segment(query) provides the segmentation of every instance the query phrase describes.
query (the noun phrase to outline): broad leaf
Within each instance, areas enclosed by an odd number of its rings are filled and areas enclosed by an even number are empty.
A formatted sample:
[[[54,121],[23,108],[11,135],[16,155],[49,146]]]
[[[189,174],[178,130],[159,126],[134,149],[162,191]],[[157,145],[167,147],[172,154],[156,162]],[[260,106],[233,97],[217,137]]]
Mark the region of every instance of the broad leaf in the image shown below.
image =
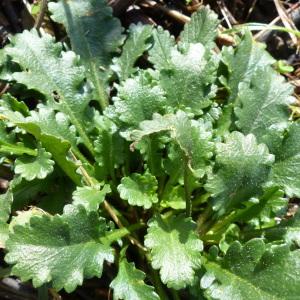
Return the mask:
[[[35,217],[30,219],[30,224],[14,226],[14,232],[10,234],[9,238],[6,243],[8,253],[5,258],[6,262],[13,265],[12,270],[12,274],[21,278],[22,282],[32,279],[34,287],[38,287],[52,280],[53,286],[57,291],[63,288],[68,292],[74,291],[77,286],[82,284],[84,278],[90,278],[94,276],[101,277],[104,261],[113,262],[114,258],[112,249],[107,245],[101,243],[100,238],[104,236],[106,231],[106,225],[104,219],[99,219],[99,216],[94,212],[88,214],[82,207],[66,206],[63,215]]]
[[[200,43],[204,45],[207,49],[211,49],[214,45],[214,41],[217,35],[217,28],[219,24],[218,16],[211,10],[207,7],[201,7],[197,12],[192,15],[191,20],[184,26],[184,30],[181,32],[180,37],[181,42],[186,44],[191,43]]]
[[[216,91],[216,87],[214,84],[216,77],[216,71],[218,63],[218,57],[214,56],[208,60],[205,56],[205,47],[201,44],[190,44],[186,52],[182,53],[174,49],[171,53],[171,63],[169,67],[161,71],[160,78],[160,84],[162,88],[166,93],[167,101],[170,110],[181,109],[192,113],[198,115],[202,114],[202,109],[207,107],[211,104],[211,100],[215,95]]]
[[[4,248],[5,247],[5,243],[8,237],[9,229],[8,221],[10,217],[11,210],[11,206],[13,201],[13,195],[11,190],[9,190],[4,194],[0,195],[0,248]]]
[[[290,197],[295,196],[300,197],[300,177],[299,173],[300,159],[300,124],[298,123],[291,124],[279,150],[276,154],[276,160],[271,172],[270,179],[273,184],[281,187],[285,190],[286,194]]]
[[[84,88],[84,75],[83,68],[78,66],[78,57],[72,52],[62,52],[62,45],[55,43],[52,36],[45,34],[40,38],[35,30],[30,31],[26,31],[13,37],[12,45],[5,47],[6,54],[22,68],[22,72],[14,72],[13,77],[16,81],[25,85],[30,89],[34,89],[45,95],[51,107],[65,113],[76,128],[83,142],[92,154],[93,148],[84,128],[85,113],[89,100],[89,96]]]
[[[242,40],[236,48],[236,49],[229,47],[224,47],[222,53],[222,58],[223,62],[227,65],[228,69],[228,77],[226,85],[229,91],[229,101],[235,101],[239,92],[239,88],[241,83],[249,83],[253,75],[258,68],[264,68],[265,66],[269,66],[276,61],[264,50],[262,45],[253,41],[250,32],[246,32]]]
[[[87,73],[93,84],[96,92],[96,97],[103,106],[107,101],[106,88],[105,80],[107,76],[104,72],[101,72],[101,68],[107,68],[111,62],[113,54],[121,44],[123,39],[121,34],[122,30],[120,21],[112,16],[112,10],[107,4],[105,0],[61,0],[56,3],[52,2],[49,3],[49,8],[52,14],[52,19],[57,22],[61,23],[65,26],[71,41],[73,51],[79,55],[85,66]]]
[[[19,174],[28,181],[30,181],[36,178],[41,179],[45,178],[48,174],[50,174],[53,170],[54,161],[52,160],[51,159],[51,153],[45,151],[45,149],[41,148],[38,151],[38,152],[36,157],[24,156],[23,156],[19,158],[15,161],[15,170],[14,170],[16,174]]]
[[[155,68],[159,70],[164,69],[168,69],[172,67],[171,56],[172,49],[175,49],[175,39],[174,37],[170,35],[171,34],[160,26],[153,30],[153,35],[154,43],[152,48],[150,49],[149,54],[149,61],[154,64]]]
[[[112,67],[113,69],[118,75],[121,80],[125,80],[130,77],[130,75],[136,72],[137,68],[134,66],[137,59],[150,47],[150,43],[148,41],[151,36],[152,32],[152,26],[148,25],[136,24],[138,25],[132,24],[129,29],[129,36],[125,43],[123,47],[121,56],[113,60],[114,65]]]
[[[216,166],[217,172],[210,177],[205,187],[212,195],[214,208],[220,216],[242,202],[258,195],[262,192],[262,185],[267,180],[271,166],[274,160],[274,156],[270,154],[267,148],[264,144],[257,144],[255,136],[251,134],[245,136],[241,133],[237,132],[232,132],[226,139],[224,143],[217,144]]]
[[[203,249],[202,241],[198,237],[195,231],[196,224],[189,218],[186,218],[182,215],[178,216],[172,216],[164,220],[161,216],[157,216],[150,220],[147,234],[145,237],[145,246],[151,250],[151,264],[154,269],[160,269],[160,276],[163,283],[167,284],[168,287],[176,289],[181,289],[192,284],[195,276],[195,270],[199,269],[201,265],[201,252]]]
[[[150,174],[151,173],[146,173],[142,175],[137,173],[133,173],[130,177],[122,177],[121,183],[118,187],[118,189],[120,196],[123,200],[127,200],[130,205],[135,205],[145,207],[143,208],[148,209],[159,200],[156,192],[158,187],[158,183],[155,177]]]
[[[262,137],[267,134],[268,128],[280,123],[280,126],[287,125],[289,116],[289,106],[294,100],[291,96],[293,91],[293,87],[285,82],[284,78],[275,73],[269,66],[268,68],[258,69],[253,74],[249,84],[240,84],[238,98],[241,107],[237,107],[235,111],[238,119],[237,124],[238,127],[244,134],[253,133],[260,142]]]
[[[116,278],[111,282],[110,286],[113,290],[113,299],[116,300],[120,299],[125,300],[160,300],[159,296],[155,293],[154,288],[144,283],[145,273],[135,268],[134,263],[129,263],[126,258],[121,258],[119,264],[119,270]]]
[[[38,140],[40,141],[45,149],[52,154],[52,156],[56,162],[75,183],[80,184],[80,178],[76,171],[78,167],[69,157],[69,150],[71,145],[73,153],[84,162],[86,162],[86,160],[77,147],[77,139],[74,126],[71,126],[66,115],[60,112],[56,113],[51,108],[41,105],[38,107],[38,111],[31,111],[31,116],[25,118],[18,112],[12,111],[12,107],[9,106],[9,98],[4,99],[7,101],[1,101],[0,114],[11,123],[23,129],[34,136]]]
[[[118,19],[112,16],[112,10],[104,0],[60,0],[57,2],[49,2],[49,8],[52,14],[52,19],[57,22],[62,23],[66,28],[72,43],[72,48],[81,58],[86,65],[89,72],[98,71],[100,66],[107,67],[110,63],[113,54],[121,44],[122,40],[121,31],[122,33],[122,28]]]
[[[298,267],[300,262],[300,250],[289,251],[289,245],[265,245],[261,239],[252,239],[243,246],[237,241],[232,244],[228,250],[224,258],[220,258],[216,260],[209,258],[203,263],[207,271],[206,275],[201,280],[202,288],[205,288],[209,299],[229,300],[233,299],[238,300],[288,300],[297,299],[299,295],[300,279],[300,272]]]
[[[118,88],[118,96],[114,98],[114,108],[117,115],[119,119],[126,124],[132,126],[137,126],[141,122],[148,119],[152,118],[153,113],[158,112],[162,112],[165,105],[165,99],[164,94],[161,88],[157,86],[152,86],[145,74],[141,74],[133,79],[128,79],[121,84]]]
[[[154,114],[153,119],[154,120],[141,122],[140,126],[140,130],[134,130],[131,134],[131,139],[137,142],[149,135],[156,133],[165,131],[169,132],[171,137],[179,146],[182,151],[182,156],[188,159],[188,165],[196,177],[203,177],[207,167],[207,162],[212,155],[213,145],[211,141],[211,134],[209,131],[209,124],[205,124],[202,120],[197,121],[195,120],[190,120],[187,114],[182,111],[178,111],[175,115],[171,114],[162,116],[158,114]]]
[[[111,191],[109,185],[104,185],[102,189],[99,189],[101,188],[97,186],[91,187],[87,186],[81,187],[77,187],[76,191],[74,191],[73,196],[73,205],[77,205],[77,206],[81,205],[84,206],[87,211],[97,211],[99,207],[100,204],[104,201],[106,194],[110,193]]]

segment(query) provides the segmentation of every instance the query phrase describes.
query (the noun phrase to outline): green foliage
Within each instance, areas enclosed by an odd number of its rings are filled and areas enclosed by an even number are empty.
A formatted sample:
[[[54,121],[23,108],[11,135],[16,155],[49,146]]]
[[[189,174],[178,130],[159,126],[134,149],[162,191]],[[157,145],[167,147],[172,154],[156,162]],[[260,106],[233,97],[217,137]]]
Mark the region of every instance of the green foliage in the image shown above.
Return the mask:
[[[201,280],[201,286],[206,289],[210,299],[248,299],[252,300],[259,299],[294,299],[298,297],[299,289],[299,270],[296,265],[299,261],[300,250],[291,251],[289,246],[285,244],[281,245],[267,245],[260,239],[252,239],[243,246],[237,241],[232,244],[223,258],[216,259],[208,258],[204,264],[207,271],[206,275]]]
[[[130,177],[122,177],[121,184],[117,187],[121,198],[128,201],[129,204],[132,205],[142,206],[146,209],[148,209],[154,204],[158,202],[158,198],[156,193],[157,187],[157,181],[155,177],[148,173],[142,175],[137,173],[133,173]]]
[[[7,191],[0,195],[0,247],[4,249],[10,276],[16,276],[23,281],[32,280],[34,287],[46,285],[56,290],[73,291],[88,278],[102,276],[113,291],[113,299],[183,299],[187,298],[208,299],[296,299],[300,293],[299,213],[287,220],[286,212],[291,197],[300,197],[300,125],[290,116],[289,105],[294,101],[292,88],[276,70],[273,65],[275,61],[247,32],[235,37],[238,45],[215,50],[219,20],[208,7],[202,7],[183,28],[178,44],[172,35],[161,27],[133,25],[125,33],[104,0],[59,0],[49,4],[51,19],[64,25],[69,38],[61,45],[49,34],[32,30],[15,35],[0,53],[0,78],[12,87],[0,100],[0,168],[12,178]]]
[[[112,281],[110,285],[114,292],[113,295],[113,299],[136,300],[142,299],[149,300],[156,300],[160,297],[154,292],[154,288],[144,283],[145,275],[143,272],[135,268],[134,263],[129,263],[125,258],[121,258],[119,264],[119,270],[116,278]]]
[[[58,290],[64,288],[69,292],[73,291],[78,284],[82,284],[83,278],[90,278],[94,276],[101,277],[104,260],[113,263],[114,257],[112,249],[109,245],[101,243],[101,237],[105,237],[106,227],[105,220],[99,218],[95,212],[89,214],[81,207],[66,206],[64,214],[53,216],[45,215],[41,217],[32,217],[29,224],[14,226],[6,245],[9,252],[5,259],[9,264],[14,264],[11,274],[18,276],[24,281],[32,279],[35,287],[41,286],[43,284],[52,280],[54,288]]]
[[[199,239],[194,231],[196,224],[191,219],[187,218],[183,215],[173,216],[164,220],[159,214],[149,221],[147,234],[145,237],[145,246],[150,249],[152,265],[154,269],[160,269],[160,276],[163,283],[167,284],[167,286],[176,289],[180,289],[193,282],[195,271],[201,267],[201,251],[204,249],[202,243]]]

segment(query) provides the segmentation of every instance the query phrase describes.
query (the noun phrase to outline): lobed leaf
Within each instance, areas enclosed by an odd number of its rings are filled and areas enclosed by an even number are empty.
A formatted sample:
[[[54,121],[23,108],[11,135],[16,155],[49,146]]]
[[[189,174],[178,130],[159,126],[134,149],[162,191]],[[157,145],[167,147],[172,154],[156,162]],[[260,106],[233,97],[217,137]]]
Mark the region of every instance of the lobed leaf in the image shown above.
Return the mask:
[[[125,80],[129,78],[133,74],[135,73],[137,69],[134,65],[138,58],[147,50],[148,50],[151,44],[148,41],[151,36],[152,32],[152,26],[148,25],[144,25],[140,24],[132,24],[129,28],[129,35],[122,49],[122,53],[120,57],[114,59],[112,68],[118,75],[121,80]]]
[[[22,281],[26,281],[32,278],[34,287],[38,287],[48,282],[52,281],[53,286],[57,291],[63,288],[68,292],[72,292],[77,286],[82,284],[84,278],[90,278],[94,276],[101,277],[104,261],[113,262],[114,258],[113,252],[111,247],[100,242],[100,238],[104,236],[106,231],[106,227],[104,219],[99,219],[99,217],[95,212],[87,213],[83,207],[77,207],[69,205],[65,207],[63,215],[57,215],[53,216],[45,215],[31,218],[29,224],[14,226],[14,232],[10,234],[6,244],[8,253],[5,257],[5,261],[13,266],[11,274],[20,277]]]
[[[156,300],[160,299],[158,295],[155,292],[153,287],[144,283],[145,273],[135,268],[134,263],[129,263],[126,258],[121,258],[119,264],[119,270],[117,275],[115,279],[111,282],[110,286],[114,291],[113,295],[113,299],[116,300],[120,299],[127,300],[141,300],[139,299],[148,300]]]
[[[5,244],[7,239],[8,239],[9,230],[9,226],[8,222],[10,217],[11,210],[11,206],[13,201],[13,194],[11,190],[9,189],[5,194],[1,194],[0,197],[0,248],[5,248]]]
[[[182,215],[174,216],[164,219],[161,216],[157,215],[150,220],[148,225],[149,227],[145,239],[145,246],[151,250],[151,264],[154,269],[160,269],[160,275],[162,282],[166,284],[169,288],[180,289],[192,284],[195,277],[195,271],[201,267],[201,252],[203,249],[202,241],[200,240],[195,232],[196,225],[190,218],[186,218]]]
[[[159,200],[156,192],[158,187],[158,183],[155,177],[148,173],[142,174],[134,173],[129,177],[123,177],[120,184],[118,186],[118,190],[120,194],[121,199],[127,200],[130,205],[135,205],[145,207],[143,208],[148,209]]]
[[[104,185],[101,190],[98,186],[90,187],[89,186],[77,187],[75,191],[73,193],[73,205],[79,206],[83,206],[86,210],[87,211],[97,211],[99,207],[99,206],[105,199],[106,194],[110,193],[111,191],[109,185]]]
[[[254,135],[250,134],[246,136],[239,132],[234,132],[228,135],[224,143],[217,144],[216,151],[216,164],[217,172],[211,175],[205,186],[206,190],[212,193],[214,209],[221,215],[227,212],[242,202],[258,195],[262,192],[262,186],[267,179],[270,171],[271,166],[274,161],[274,156],[270,154],[267,147],[263,144],[258,144]]]
[[[193,43],[200,43],[204,45],[206,49],[211,49],[214,45],[214,41],[217,35],[217,28],[219,24],[218,16],[207,6],[202,6],[197,12],[192,15],[190,22],[186,23],[183,30],[180,35],[180,39],[182,43],[190,44]]]
[[[296,299],[299,294],[299,270],[298,266],[300,261],[300,250],[291,251],[288,245],[265,245],[261,239],[252,239],[243,246],[237,241],[232,244],[228,250],[224,258],[214,259],[208,258],[204,263],[207,272],[201,280],[202,288],[206,289],[207,296],[211,299],[230,300],[228,299],[245,300],[261,300],[278,299],[287,300]]]
[[[15,168],[14,170],[16,174],[19,174],[28,181],[30,181],[36,178],[41,179],[45,178],[46,176],[52,172],[53,172],[53,168],[54,162],[51,158],[51,153],[45,151],[45,149],[41,148],[38,151],[38,152],[36,157],[24,156],[23,156],[19,158],[15,161]]]

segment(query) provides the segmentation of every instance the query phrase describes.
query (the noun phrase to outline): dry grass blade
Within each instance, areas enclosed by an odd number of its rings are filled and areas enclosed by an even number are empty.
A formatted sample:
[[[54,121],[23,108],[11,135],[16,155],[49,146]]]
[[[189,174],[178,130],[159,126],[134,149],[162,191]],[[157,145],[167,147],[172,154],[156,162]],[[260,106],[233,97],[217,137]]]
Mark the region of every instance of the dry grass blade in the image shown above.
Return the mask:
[[[296,30],[298,30],[297,29],[293,21],[288,15],[285,9],[282,4],[279,0],[274,0],[274,3],[275,5],[280,18],[284,26],[289,29]],[[294,44],[298,47],[298,40],[296,36],[292,33],[289,33],[290,36]]]
[[[255,35],[254,34],[254,39],[257,40],[262,40],[264,35],[268,30],[269,29],[266,29],[262,30]],[[300,8],[300,3],[297,3],[290,8],[291,9],[286,10],[286,13],[289,15],[296,10]],[[281,20],[280,16],[278,16],[267,25],[271,26],[275,25]]]

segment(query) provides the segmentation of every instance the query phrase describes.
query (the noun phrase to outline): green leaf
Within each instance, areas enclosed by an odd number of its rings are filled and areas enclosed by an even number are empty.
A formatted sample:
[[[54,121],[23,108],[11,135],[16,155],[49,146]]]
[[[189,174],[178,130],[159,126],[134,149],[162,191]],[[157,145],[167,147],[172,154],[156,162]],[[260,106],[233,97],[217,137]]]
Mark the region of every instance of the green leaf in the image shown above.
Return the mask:
[[[29,181],[30,181],[36,178],[41,179],[45,178],[47,175],[53,172],[53,168],[54,162],[51,158],[51,153],[45,151],[45,149],[41,148],[40,148],[36,157],[25,156],[18,158],[15,162],[15,168],[14,170],[16,174],[20,174],[21,176],[22,177]]]
[[[171,55],[172,49],[175,49],[175,39],[174,37],[170,35],[169,31],[163,29],[163,28],[159,26],[153,30],[153,35],[154,43],[152,48],[150,49],[149,54],[149,61],[154,64],[155,68],[159,70],[172,68]]]
[[[189,167],[196,177],[203,177],[206,171],[208,159],[212,156],[213,145],[211,141],[212,136],[210,131],[209,124],[205,124],[201,119],[197,121],[195,120],[190,120],[187,114],[182,111],[177,111],[176,115],[172,114],[162,116],[158,114],[153,114],[153,120],[141,122],[140,126],[140,130],[133,130],[130,136],[132,140],[138,142],[145,137],[152,134],[165,131],[169,132],[172,139],[176,141],[183,152],[184,157],[188,158]]]
[[[261,194],[263,183],[267,180],[271,166],[274,160],[274,156],[270,154],[267,147],[263,144],[257,144],[255,136],[251,134],[244,136],[242,133],[234,132],[227,136],[225,142],[217,144],[216,152],[216,166],[217,172],[210,176],[205,186],[206,190],[212,193],[214,210],[217,210],[219,215],[223,214],[241,203]]]
[[[217,56],[213,56],[208,60],[205,56],[205,47],[201,44],[190,44],[187,50],[184,54],[174,49],[171,53],[171,63],[168,69],[162,69],[160,76],[160,85],[166,94],[168,106],[171,111],[178,109],[185,110],[196,115],[202,115],[202,109],[207,107],[212,103],[211,99],[216,95],[216,87],[214,83],[216,79],[216,72],[219,59]]]
[[[137,68],[134,66],[136,61],[145,51],[149,49],[150,45],[148,41],[151,36],[152,32],[152,26],[148,25],[143,25],[141,23],[137,24],[132,24],[129,28],[129,36],[126,41],[122,49],[122,53],[120,57],[114,59],[112,68],[118,75],[121,80],[125,80],[131,76],[132,74],[136,72]]]
[[[94,141],[95,155],[95,159],[97,163],[95,168],[95,172],[99,180],[105,180],[110,176],[113,180],[115,176],[115,168],[119,167],[124,161],[124,139],[120,136],[117,125],[105,116],[98,116],[94,118],[98,133]]]
[[[180,289],[192,284],[195,276],[195,271],[201,267],[201,252],[203,249],[202,241],[198,237],[195,231],[196,224],[189,218],[185,218],[184,215],[174,216],[164,219],[158,215],[150,220],[147,234],[145,237],[145,246],[151,250],[151,264],[154,269],[160,269],[160,275],[162,282],[166,284],[169,288]]]
[[[8,133],[5,128],[9,126],[5,122],[0,120],[0,153],[4,153],[8,155],[18,155],[27,154],[32,156],[36,156],[36,154],[37,154],[35,150],[27,147],[22,143],[17,141],[13,132],[9,133]]]
[[[258,68],[263,68],[270,65],[276,61],[263,49],[263,45],[253,41],[251,33],[247,31],[239,45],[234,49],[230,47],[224,47],[222,53],[222,58],[223,62],[227,65],[229,74],[226,85],[229,91],[229,102],[235,101],[238,95],[239,89],[241,83],[249,83],[253,75]]]
[[[69,205],[65,207],[63,215],[57,215],[53,216],[45,215],[41,217],[36,216],[30,219],[30,224],[14,226],[14,232],[10,234],[9,238],[6,243],[8,253],[5,257],[5,261],[12,265],[12,275],[19,276],[23,282],[32,279],[34,287],[38,287],[46,283],[51,281],[54,289],[59,290],[63,288],[68,292],[75,290],[77,286],[82,284],[83,278],[100,277],[102,273],[104,259],[109,262],[113,262],[114,258],[112,249],[107,245],[101,243],[100,238],[104,236],[106,231],[106,227],[105,220],[99,217],[95,212],[87,213],[83,207],[77,207]]]
[[[8,221],[10,217],[11,210],[11,206],[13,201],[13,194],[11,190],[9,189],[5,194],[1,194],[0,197],[0,248],[5,248],[5,244],[8,237],[9,229]]]
[[[129,263],[126,258],[121,258],[119,264],[119,270],[116,278],[111,282],[110,286],[114,291],[113,295],[113,299],[116,300],[122,299],[125,300],[160,300],[159,296],[155,293],[154,288],[144,283],[145,273],[135,268],[134,263]]]
[[[180,37],[181,42],[186,44],[193,43],[200,43],[206,47],[207,49],[211,49],[214,45],[214,41],[217,35],[217,28],[219,24],[218,16],[207,6],[203,6],[196,12],[191,16],[191,21],[186,24],[183,31],[181,32]]]
[[[287,133],[283,141],[279,150],[276,154],[276,159],[270,175],[270,180],[272,184],[282,187],[287,195],[291,197],[295,196],[300,197],[300,176],[298,171],[300,164],[300,123],[292,123],[289,128]]]
[[[288,125],[289,109],[288,105],[295,101],[291,96],[294,88],[290,84],[286,83],[284,78],[278,74],[269,67],[261,69],[256,69],[249,83],[250,84],[240,84],[238,97],[238,101],[242,107],[236,107],[235,112],[238,119],[237,124],[238,127],[244,134],[253,133],[260,142],[263,136],[267,134],[268,128],[277,126],[275,125],[280,123],[280,126]]]
[[[64,25],[67,31],[71,41],[73,51],[79,55],[94,86],[96,97],[103,106],[107,105],[106,85],[105,80],[107,76],[100,68],[107,68],[110,64],[112,59],[112,55],[122,43],[123,38],[121,34],[122,32],[120,21],[112,16],[112,10],[104,0],[73,0],[69,1],[63,0],[56,2],[49,2],[49,9],[52,14],[53,20]]]
[[[100,187],[96,186],[92,187],[87,186],[81,187],[77,187],[73,194],[73,205],[79,206],[80,205],[84,206],[87,211],[97,211],[99,207],[100,204],[104,201],[106,194],[110,193],[111,191],[109,185],[104,185],[102,189],[100,191]]]
[[[66,115],[60,112],[56,113],[50,108],[43,105],[38,105],[38,111],[31,111],[31,115],[25,119],[19,112],[12,111],[7,98],[6,101],[0,101],[0,113],[10,122],[26,131],[34,136],[37,140],[41,142],[43,147],[52,154],[52,156],[56,162],[74,182],[80,185],[81,180],[78,174],[75,173],[78,167],[69,157],[69,150],[71,145],[74,154],[84,162],[86,162],[86,160],[78,149],[76,133],[74,126],[70,125],[69,121]]]
[[[122,28],[119,20],[113,17],[111,7],[107,5],[106,1],[102,0],[60,0],[57,3],[53,2],[49,2],[49,9],[52,14],[52,18],[55,22],[62,23],[65,27],[71,40],[73,51],[77,53],[81,58],[89,72],[94,72],[97,74],[99,71],[99,67],[108,67],[111,61],[113,54],[121,44],[123,39],[121,34]]]
[[[149,173],[142,174],[134,173],[129,177],[123,177],[119,186],[118,184],[118,190],[122,199],[127,201],[131,205],[141,206],[145,208],[145,209],[149,209],[153,204],[158,202],[158,197],[156,192],[158,187],[158,183],[155,177]]]
[[[126,81],[122,82],[122,85],[118,86],[118,95],[114,99],[114,104],[115,110],[118,116],[119,120],[131,126],[137,126],[141,122],[148,119],[151,119],[154,112],[162,112],[163,108],[165,104],[165,99],[164,94],[161,88],[157,86],[152,86],[149,81],[144,74],[140,74],[140,75],[134,78],[127,79]]]
[[[241,300],[286,300],[297,299],[299,295],[300,277],[300,272],[298,266],[300,262],[300,250],[289,251],[289,245],[265,245],[261,239],[252,239],[243,246],[237,241],[232,244],[228,250],[224,258],[220,258],[216,260],[209,258],[203,263],[207,272],[201,280],[202,288],[207,289],[206,293],[209,299],[232,300],[230,299]]]
[[[89,151],[93,154],[93,148],[90,140],[85,130],[84,123],[86,119],[85,112],[90,100],[89,95],[84,87],[84,72],[83,68],[78,66],[78,57],[72,52],[62,52],[62,45],[54,42],[54,38],[46,33],[40,38],[35,30],[30,31],[25,31],[21,34],[15,35],[12,40],[12,44],[5,48],[7,56],[12,58],[12,60],[20,65],[22,71],[13,73],[13,78],[18,82],[25,85],[30,89],[34,89],[45,95],[49,106],[64,113],[75,127],[83,142]]]
[[[186,208],[185,195],[184,191],[184,187],[180,186],[173,186],[175,187],[171,187],[171,189],[169,191],[165,192],[160,203],[161,206],[164,207],[169,207],[175,209],[184,209]]]
[[[298,210],[295,215],[291,218],[286,220],[282,220],[281,223],[275,226],[270,228],[266,228],[263,233],[264,238],[271,242],[276,241],[283,241],[288,244],[291,245],[295,244],[299,249],[300,243],[300,213]]]

